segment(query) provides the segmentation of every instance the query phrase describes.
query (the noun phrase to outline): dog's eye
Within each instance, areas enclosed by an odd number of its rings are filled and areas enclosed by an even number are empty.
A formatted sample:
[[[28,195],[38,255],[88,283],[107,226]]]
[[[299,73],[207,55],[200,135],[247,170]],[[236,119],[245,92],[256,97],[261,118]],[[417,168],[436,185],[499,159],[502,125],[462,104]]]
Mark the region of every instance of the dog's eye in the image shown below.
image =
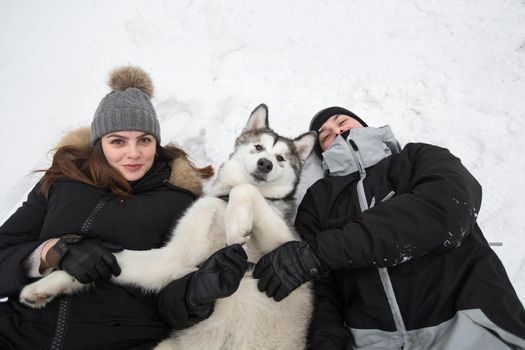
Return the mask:
[[[285,160],[283,156],[279,155],[278,156],[277,154],[276,159],[281,162]]]
[[[256,146],[255,144],[255,149],[258,151],[263,151],[264,149],[262,145],[257,144]]]

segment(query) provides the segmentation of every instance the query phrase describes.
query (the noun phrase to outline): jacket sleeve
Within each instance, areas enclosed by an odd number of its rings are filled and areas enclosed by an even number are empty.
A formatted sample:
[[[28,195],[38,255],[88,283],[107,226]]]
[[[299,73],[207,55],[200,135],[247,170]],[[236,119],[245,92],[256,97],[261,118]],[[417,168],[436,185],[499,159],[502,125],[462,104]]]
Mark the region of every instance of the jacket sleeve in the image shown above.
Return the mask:
[[[314,296],[314,308],[308,333],[307,348],[317,350],[337,350],[346,349],[351,341],[351,337],[350,333],[344,324],[344,319],[342,313],[344,309],[342,298],[336,283],[331,272],[325,277],[315,280],[313,284]],[[302,238],[315,248],[316,242],[315,233],[319,231],[319,225],[311,193],[307,192],[298,210],[296,218],[295,225]]]
[[[170,282],[159,294],[157,300],[157,306],[158,312],[162,320],[171,328],[177,330],[188,328],[209,317],[213,311],[213,303],[205,306],[199,310],[193,310],[186,305],[186,291],[189,280],[193,274],[189,274],[181,278]]]
[[[46,216],[47,208],[47,200],[40,191],[40,186],[38,183],[29,194],[26,201],[17,210],[0,228],[0,272],[2,279],[0,282],[0,297],[6,297],[17,294],[30,280],[26,275],[24,264],[25,259],[43,242],[39,237]]]
[[[429,254],[440,254],[460,245],[465,236],[469,234],[474,226],[481,203],[481,186],[456,157],[446,149],[426,144],[408,144],[390,167],[387,175],[393,186],[396,193],[394,197],[367,210],[355,221],[348,222],[340,228],[330,229],[322,233],[323,239],[317,239],[318,251],[323,261],[333,269],[342,269],[366,267],[383,267],[394,266],[412,259]]]
[[[344,323],[342,313],[344,308],[342,304],[341,297],[336,284],[331,273],[329,275],[318,280],[314,281],[314,308],[308,334],[308,349],[317,350],[340,350],[348,348],[351,343],[351,335]]]

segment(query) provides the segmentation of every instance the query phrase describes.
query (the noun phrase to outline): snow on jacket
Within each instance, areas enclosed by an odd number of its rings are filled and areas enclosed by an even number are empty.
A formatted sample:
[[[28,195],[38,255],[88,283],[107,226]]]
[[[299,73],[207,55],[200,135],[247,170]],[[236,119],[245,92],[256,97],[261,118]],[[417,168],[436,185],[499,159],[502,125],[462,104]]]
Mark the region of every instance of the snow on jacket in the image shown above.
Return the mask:
[[[147,294],[136,288],[118,286],[110,282],[98,282],[88,291],[73,296],[59,297],[41,310],[34,310],[18,303],[18,294],[23,286],[31,282],[26,273],[23,263],[27,256],[45,240],[71,233],[81,233],[88,237],[98,238],[132,250],[143,250],[161,247],[170,236],[171,229],[201,191],[200,179],[193,171],[186,160],[177,159],[170,164],[161,161],[157,162],[144,177],[132,185],[132,196],[122,202],[111,192],[67,179],[54,182],[47,200],[39,190],[41,184],[37,184],[21,207],[0,227],[0,297],[9,297],[8,301],[0,304],[0,349],[150,349],[174,328],[183,328],[193,323],[183,300],[187,278],[182,278],[169,295],[158,295]],[[89,222],[90,228],[86,231],[80,228]]]
[[[525,348],[525,311],[510,282],[500,260],[488,244],[476,222],[481,202],[481,187],[460,161],[446,149],[422,143],[413,143],[365,169],[362,160],[368,156],[361,154],[358,141],[355,148],[349,148],[357,160],[355,169],[342,176],[326,176],[309,188],[298,210],[296,221],[297,230],[318,252],[322,261],[332,270],[328,276],[314,283],[316,303],[309,336],[312,349],[488,349]],[[383,153],[384,143],[377,149]]]

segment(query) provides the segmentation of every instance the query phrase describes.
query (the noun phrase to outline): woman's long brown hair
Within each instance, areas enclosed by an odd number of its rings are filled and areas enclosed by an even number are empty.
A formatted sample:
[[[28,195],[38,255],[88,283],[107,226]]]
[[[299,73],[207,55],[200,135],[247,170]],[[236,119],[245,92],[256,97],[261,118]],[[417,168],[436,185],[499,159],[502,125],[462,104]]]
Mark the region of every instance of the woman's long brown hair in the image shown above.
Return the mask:
[[[127,180],[115,169],[107,162],[103,152],[100,139],[93,146],[89,145],[81,146],[64,146],[57,149],[53,157],[52,165],[45,173],[41,181],[41,191],[47,197],[54,182],[60,179],[68,178],[73,180],[99,188],[108,189],[114,193],[119,199],[125,199],[129,197],[132,189]],[[157,144],[157,159],[168,162],[180,158],[185,158],[189,163],[198,176],[204,179],[210,178],[214,173],[213,167],[209,165],[203,168],[196,167],[189,159],[187,153],[180,148],[172,144],[163,147]]]

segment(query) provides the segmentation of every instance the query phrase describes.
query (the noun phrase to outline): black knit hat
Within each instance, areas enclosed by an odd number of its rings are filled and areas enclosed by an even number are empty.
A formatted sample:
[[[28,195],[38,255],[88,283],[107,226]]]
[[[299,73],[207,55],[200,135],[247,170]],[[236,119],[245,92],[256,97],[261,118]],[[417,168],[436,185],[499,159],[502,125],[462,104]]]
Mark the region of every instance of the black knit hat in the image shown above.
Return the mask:
[[[368,125],[360,118],[352,112],[344,108],[340,107],[334,106],[322,110],[315,114],[311,121],[309,130],[313,130],[318,132],[322,125],[332,116],[340,114],[347,115],[359,122],[362,126],[367,127]],[[322,158],[322,150],[320,146],[319,140],[317,138],[314,150],[321,160]]]

